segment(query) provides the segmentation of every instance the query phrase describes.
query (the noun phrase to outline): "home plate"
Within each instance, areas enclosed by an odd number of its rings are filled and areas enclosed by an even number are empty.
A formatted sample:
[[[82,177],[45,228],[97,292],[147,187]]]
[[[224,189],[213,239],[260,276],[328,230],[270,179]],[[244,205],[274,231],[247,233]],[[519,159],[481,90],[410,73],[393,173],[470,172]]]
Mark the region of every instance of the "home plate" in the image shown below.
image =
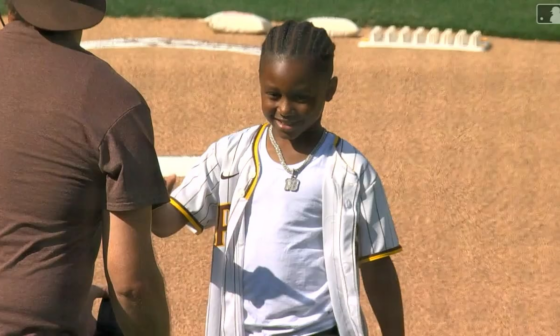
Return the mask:
[[[199,158],[198,156],[159,156],[158,159],[161,171],[163,176],[167,176],[175,174],[179,177],[184,177],[189,170],[198,162]]]

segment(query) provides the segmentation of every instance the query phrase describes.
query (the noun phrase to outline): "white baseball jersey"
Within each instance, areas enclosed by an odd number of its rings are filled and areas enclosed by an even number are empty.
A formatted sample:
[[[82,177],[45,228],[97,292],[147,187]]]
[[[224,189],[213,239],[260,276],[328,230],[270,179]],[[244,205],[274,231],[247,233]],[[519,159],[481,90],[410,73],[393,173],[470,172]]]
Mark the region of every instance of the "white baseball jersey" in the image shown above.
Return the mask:
[[[187,218],[187,227],[197,234],[210,227],[215,227],[215,233],[206,327],[206,336],[244,336],[243,319],[243,283],[242,279],[245,250],[245,208],[254,191],[261,168],[258,152],[258,145],[267,125],[251,127],[225,137],[212,144],[200,158],[200,162],[187,173],[182,183],[171,195],[171,204]],[[359,263],[376,260],[397,253],[401,250],[381,180],[374,169],[363,155],[347,142],[336,137],[332,144],[336,149],[327,161],[323,182],[322,202],[323,206],[323,247],[325,258],[325,265],[331,296],[333,311],[341,336],[367,336],[367,329],[361,310],[359,299]]]
[[[245,317],[244,323],[246,334],[255,336],[286,335],[311,335],[333,328],[336,324],[332,308],[324,259],[322,232],[322,183],[328,158],[334,150],[333,143],[334,135],[329,133],[313,155],[311,160],[297,176],[300,183],[298,192],[285,192],[285,179],[291,177],[280,163],[275,162],[267,151],[267,135],[271,128],[267,128],[259,144],[259,161],[262,168],[253,195],[248,202],[245,215],[247,224],[246,232],[243,283],[243,294]],[[289,166],[293,169],[301,168],[302,162]]]

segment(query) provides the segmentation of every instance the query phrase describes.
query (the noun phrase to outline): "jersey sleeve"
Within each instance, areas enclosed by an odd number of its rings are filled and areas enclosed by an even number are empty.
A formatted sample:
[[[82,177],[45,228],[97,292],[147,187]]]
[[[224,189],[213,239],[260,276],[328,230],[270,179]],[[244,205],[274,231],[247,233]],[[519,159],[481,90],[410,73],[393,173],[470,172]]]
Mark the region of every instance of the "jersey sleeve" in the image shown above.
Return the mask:
[[[386,195],[379,176],[375,176],[371,184],[366,187],[365,192],[361,193],[360,206],[360,212],[358,222],[358,250],[359,264],[365,263],[383,258],[402,251],[390,211]]]
[[[187,220],[187,226],[193,233],[200,234],[206,228],[214,226],[217,220],[217,210],[219,202],[219,189],[220,173],[221,169],[217,153],[217,144],[213,143],[199,159],[199,162],[186,173],[185,177],[180,186],[171,193],[170,202]]]

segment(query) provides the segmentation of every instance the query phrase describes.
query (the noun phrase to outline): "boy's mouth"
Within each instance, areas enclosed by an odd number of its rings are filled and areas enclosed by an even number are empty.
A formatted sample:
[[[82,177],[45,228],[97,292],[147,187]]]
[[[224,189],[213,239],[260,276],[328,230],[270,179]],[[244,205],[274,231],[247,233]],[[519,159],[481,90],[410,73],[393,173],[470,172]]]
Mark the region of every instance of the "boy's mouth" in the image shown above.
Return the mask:
[[[274,120],[279,128],[283,130],[291,130],[294,126],[298,124],[298,122],[296,121],[291,121],[278,119],[274,119]]]

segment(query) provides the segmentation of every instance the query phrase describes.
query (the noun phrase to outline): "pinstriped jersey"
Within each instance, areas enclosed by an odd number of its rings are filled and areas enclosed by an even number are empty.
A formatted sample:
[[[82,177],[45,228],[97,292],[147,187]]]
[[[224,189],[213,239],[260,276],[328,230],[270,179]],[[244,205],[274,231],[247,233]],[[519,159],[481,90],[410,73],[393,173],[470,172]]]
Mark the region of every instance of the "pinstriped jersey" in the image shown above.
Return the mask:
[[[171,193],[171,204],[186,217],[188,229],[197,234],[210,227],[214,227],[214,244],[207,316],[206,336],[243,335],[243,314],[242,271],[244,256],[245,222],[245,206],[252,195],[260,175],[260,159],[258,153],[258,144],[267,124],[251,127],[222,138],[210,146],[192,169],[187,172],[181,185]],[[401,249],[383,187],[380,178],[364,156],[347,142],[335,136],[329,156],[323,184],[323,241],[330,293],[341,293],[332,297],[334,313],[341,335],[367,335],[367,330],[360,311],[357,264],[375,260],[397,253]]]

